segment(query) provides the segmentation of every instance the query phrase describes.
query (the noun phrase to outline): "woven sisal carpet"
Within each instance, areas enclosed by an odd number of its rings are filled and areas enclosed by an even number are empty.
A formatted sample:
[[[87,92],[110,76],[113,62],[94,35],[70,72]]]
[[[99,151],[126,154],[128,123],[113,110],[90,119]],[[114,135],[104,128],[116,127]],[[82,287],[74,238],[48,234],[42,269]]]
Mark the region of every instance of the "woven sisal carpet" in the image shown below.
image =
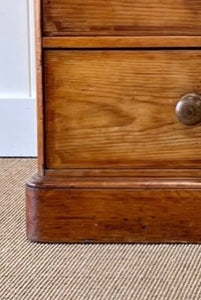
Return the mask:
[[[36,171],[36,159],[0,159],[0,300],[9,299],[44,300],[42,299],[60,300],[65,299],[70,300],[89,299],[94,300],[98,299],[105,300],[109,299],[122,300],[170,299],[201,300],[201,245],[98,245],[39,244],[33,243],[26,240],[25,233],[25,209],[24,182]]]

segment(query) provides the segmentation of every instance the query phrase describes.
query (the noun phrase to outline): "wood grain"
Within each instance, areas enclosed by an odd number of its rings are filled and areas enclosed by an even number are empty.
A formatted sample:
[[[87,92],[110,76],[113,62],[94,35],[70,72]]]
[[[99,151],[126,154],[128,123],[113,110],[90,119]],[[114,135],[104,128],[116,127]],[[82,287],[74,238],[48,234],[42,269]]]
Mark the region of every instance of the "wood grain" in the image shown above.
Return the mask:
[[[94,243],[101,242],[118,243],[149,242],[153,243],[164,242],[201,242],[201,235],[200,231],[201,225],[200,211],[201,207],[201,189],[120,189],[116,188],[112,189],[96,189],[48,188],[35,188],[27,186],[27,235],[30,240],[44,242],[75,242],[84,243],[89,242]]]
[[[62,177],[56,170],[53,176],[46,175],[41,181],[41,176],[34,176],[29,182],[29,187],[44,189],[66,188],[77,189],[166,189],[170,188],[177,189],[201,189],[201,178],[196,178],[191,177],[191,178],[162,177],[158,171],[157,177],[143,177],[142,175],[137,177],[89,177],[85,176],[80,177],[70,176]]]
[[[200,0],[192,0],[188,1],[174,0],[163,1],[157,0],[145,0],[147,1],[137,0],[133,1],[129,0],[79,0],[42,0],[43,16],[43,36],[98,36],[102,35],[115,36],[133,35],[137,36],[142,35],[200,35],[201,29],[201,20]]]
[[[62,169],[71,168],[186,168],[201,168],[201,155],[200,151],[201,137],[200,126],[188,127],[179,123],[175,115],[175,107],[180,98],[185,94],[192,92],[201,93],[201,72],[200,68],[201,50],[134,51],[57,51],[47,50],[44,55],[45,87],[46,151],[46,167]]]
[[[110,36],[82,37],[43,37],[43,47],[46,48],[95,48],[93,49],[100,48],[122,48],[120,49],[129,48],[150,48],[154,47],[159,48],[164,47],[162,48],[178,47],[182,48],[191,47],[201,47],[201,36],[121,36],[123,37],[117,36]]]
[[[38,175],[33,177],[26,186],[27,210],[27,236],[31,241],[52,242],[102,242],[126,243],[141,242],[194,242],[201,243],[201,220],[200,216],[201,204],[201,126],[187,127],[179,123],[175,115],[175,106],[183,95],[194,92],[201,93],[201,49],[181,49],[189,47],[201,47],[201,19],[200,0],[183,1],[135,0],[85,0],[35,0],[37,76],[38,136]],[[180,50],[167,50],[171,47],[181,47]]]
[[[42,67],[42,51],[41,30],[41,4],[40,0],[36,0],[34,3],[35,19],[35,39],[36,61],[36,78],[37,100],[37,133],[38,139],[37,137],[38,143],[38,171],[41,175],[44,174],[44,159],[45,161],[44,154],[44,129],[43,98],[43,88]]]
[[[122,169],[116,168],[106,168],[94,169],[77,168],[75,169],[46,169],[45,174],[46,178],[48,178],[52,180],[56,178],[64,178],[64,180],[69,177],[86,178],[105,178],[109,177],[116,178],[134,178],[132,179],[139,178],[147,178],[151,179],[162,178],[165,180],[165,178],[185,179],[197,179],[201,178],[201,169],[175,169],[177,168],[169,169],[141,169],[125,168],[127,169],[121,168]]]

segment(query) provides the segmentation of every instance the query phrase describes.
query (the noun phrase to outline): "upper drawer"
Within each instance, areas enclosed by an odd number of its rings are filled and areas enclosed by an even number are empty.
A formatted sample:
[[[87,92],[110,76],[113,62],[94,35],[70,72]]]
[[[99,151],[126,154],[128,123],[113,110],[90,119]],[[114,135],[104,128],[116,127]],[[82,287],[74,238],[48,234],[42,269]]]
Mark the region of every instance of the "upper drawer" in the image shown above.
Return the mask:
[[[111,167],[116,168],[120,167],[141,168],[149,167],[160,168],[201,168],[201,126],[183,126],[177,119],[175,112],[175,108],[181,97],[189,93],[201,93],[201,70],[200,66],[201,56],[201,50],[135,51],[104,51],[81,51],[77,50],[73,51],[47,50],[44,54],[45,110],[45,126],[46,168],[96,168]],[[193,107],[189,104],[186,108],[187,117],[194,116]]]
[[[43,16],[43,36],[99,36],[103,35],[108,36],[112,35],[117,36],[131,35],[135,36],[142,35],[200,35],[201,29],[201,0],[167,0],[165,1],[157,0],[82,0],[42,0]]]

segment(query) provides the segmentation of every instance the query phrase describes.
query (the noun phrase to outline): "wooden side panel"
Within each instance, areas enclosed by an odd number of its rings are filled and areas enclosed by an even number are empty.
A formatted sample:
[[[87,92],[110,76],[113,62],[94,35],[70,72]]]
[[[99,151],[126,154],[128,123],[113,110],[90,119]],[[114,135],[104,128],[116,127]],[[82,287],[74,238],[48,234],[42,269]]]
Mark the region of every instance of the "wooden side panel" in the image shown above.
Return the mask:
[[[155,189],[78,189],[40,189],[27,187],[27,235],[30,240],[46,242],[102,242],[118,243],[149,242],[153,243],[164,242],[201,242],[201,219],[200,215],[201,205],[201,190],[185,189],[181,190],[171,189],[167,190]]]
[[[35,0],[34,5],[35,3],[35,38],[36,60],[36,72],[37,80],[36,78],[37,96],[37,120],[38,148],[38,172],[42,175],[44,172],[44,129],[43,102],[43,94],[42,63],[42,51],[41,30],[41,1],[39,0]]]
[[[191,92],[201,93],[201,71],[200,67],[201,51],[197,50],[135,51],[45,51],[45,90],[46,96],[45,103],[46,109],[45,113],[46,123],[46,167],[51,168],[101,168],[106,167],[121,168],[125,167],[132,168],[201,168],[201,154],[200,150],[201,138],[201,131],[200,126],[188,127],[179,123],[175,114],[175,106],[182,96]]]
[[[43,29],[43,36],[92,36],[105,35],[109,36],[138,35],[200,35],[201,29],[201,4],[200,0],[168,0],[164,1],[158,0],[96,0],[42,0],[44,18]]]

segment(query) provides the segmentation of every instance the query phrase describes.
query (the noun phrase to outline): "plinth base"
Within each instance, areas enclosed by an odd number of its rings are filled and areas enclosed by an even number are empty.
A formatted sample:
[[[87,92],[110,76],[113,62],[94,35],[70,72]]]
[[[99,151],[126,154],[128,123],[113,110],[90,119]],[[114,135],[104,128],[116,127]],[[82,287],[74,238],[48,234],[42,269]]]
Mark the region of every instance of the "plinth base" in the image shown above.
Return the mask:
[[[35,176],[27,185],[26,191],[27,201],[27,235],[29,240],[42,242],[95,243],[155,243],[192,242],[201,243],[201,190],[200,183],[192,179],[189,181],[187,180],[180,185],[177,179],[171,180],[147,180],[143,186],[143,181],[139,179],[107,178],[75,178],[41,177]]]

